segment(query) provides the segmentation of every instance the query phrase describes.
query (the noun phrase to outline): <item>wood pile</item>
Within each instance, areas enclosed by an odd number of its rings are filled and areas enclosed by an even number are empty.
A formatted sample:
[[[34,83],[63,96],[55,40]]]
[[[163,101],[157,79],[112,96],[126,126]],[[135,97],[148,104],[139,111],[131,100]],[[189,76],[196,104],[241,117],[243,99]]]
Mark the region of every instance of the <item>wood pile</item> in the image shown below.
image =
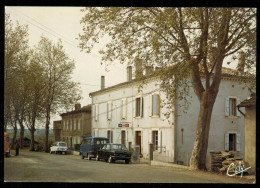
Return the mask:
[[[221,171],[220,170],[220,169],[224,170],[222,169],[223,167],[223,161],[225,161],[227,159],[234,158],[234,152],[217,151],[213,151],[215,152],[210,152],[211,158],[211,171],[219,173],[219,172],[223,172]]]

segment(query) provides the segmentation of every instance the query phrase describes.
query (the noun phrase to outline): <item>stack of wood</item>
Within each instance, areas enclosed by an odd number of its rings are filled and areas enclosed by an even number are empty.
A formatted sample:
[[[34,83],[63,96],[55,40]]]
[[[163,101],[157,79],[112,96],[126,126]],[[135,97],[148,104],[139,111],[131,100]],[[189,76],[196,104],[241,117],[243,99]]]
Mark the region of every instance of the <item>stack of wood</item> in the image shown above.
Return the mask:
[[[222,172],[219,170],[223,168],[223,161],[225,161],[225,160],[230,158],[234,158],[234,154],[233,152],[217,151],[213,151],[215,152],[210,152],[211,156],[211,171],[219,173],[220,172]]]
[[[225,173],[226,173],[228,168],[229,168],[230,164],[233,163],[234,163],[234,167],[240,166],[239,165],[240,162],[242,166],[243,164],[244,166],[242,159],[240,158],[228,158],[222,162],[222,168],[218,170],[220,171],[218,172]],[[229,171],[231,174],[234,173],[235,173],[235,168],[230,168]]]

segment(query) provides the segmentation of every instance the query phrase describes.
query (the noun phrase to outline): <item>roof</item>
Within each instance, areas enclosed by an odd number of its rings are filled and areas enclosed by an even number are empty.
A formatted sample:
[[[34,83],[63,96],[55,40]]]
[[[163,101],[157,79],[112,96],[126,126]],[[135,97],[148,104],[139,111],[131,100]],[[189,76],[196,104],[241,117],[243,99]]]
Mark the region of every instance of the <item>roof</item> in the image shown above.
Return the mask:
[[[256,93],[252,93],[254,94],[250,94],[252,95],[245,100],[241,102],[238,106],[239,107],[244,107],[255,106],[256,104]]]
[[[84,112],[91,112],[91,104],[90,104],[86,106],[84,106],[76,110],[71,111],[64,113],[60,114],[61,116],[73,114]]]
[[[250,78],[252,77],[238,75],[236,70],[230,68],[224,67],[222,67],[222,75],[223,77],[236,78]],[[123,82],[110,87],[105,88],[97,91],[92,92],[89,94],[90,96],[105,91],[116,88],[129,84],[135,83],[144,79],[144,78],[140,78],[138,79],[134,79],[130,81]],[[157,74],[155,75],[150,75],[146,77],[145,77],[145,79],[154,78],[158,75]]]

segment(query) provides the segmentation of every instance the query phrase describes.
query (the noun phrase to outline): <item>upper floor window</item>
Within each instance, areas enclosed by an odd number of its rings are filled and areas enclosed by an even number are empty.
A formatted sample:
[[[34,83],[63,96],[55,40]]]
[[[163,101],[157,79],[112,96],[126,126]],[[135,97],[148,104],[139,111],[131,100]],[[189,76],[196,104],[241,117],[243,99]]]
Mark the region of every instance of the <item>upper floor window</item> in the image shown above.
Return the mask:
[[[135,117],[143,117],[143,97],[138,97],[140,98],[136,98],[135,103]]]
[[[237,105],[240,104],[240,99],[239,99],[236,97],[227,97],[225,101],[225,116],[240,116],[240,113],[237,108]]]
[[[160,114],[160,98],[159,94],[153,94],[155,95],[151,95],[150,100],[151,104],[150,102],[150,115],[153,116],[158,116],[159,118]]]

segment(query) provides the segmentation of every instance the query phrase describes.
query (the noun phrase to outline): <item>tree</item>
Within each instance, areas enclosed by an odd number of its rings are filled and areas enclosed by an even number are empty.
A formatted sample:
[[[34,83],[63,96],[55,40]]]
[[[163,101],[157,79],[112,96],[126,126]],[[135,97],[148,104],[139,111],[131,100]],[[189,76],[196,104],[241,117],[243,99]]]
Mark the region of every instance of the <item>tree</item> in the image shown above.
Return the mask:
[[[5,131],[8,123],[14,125],[14,140],[16,137],[17,128],[16,123],[18,122],[20,126],[20,141],[22,141],[24,136],[24,127],[23,122],[24,116],[23,118],[24,112],[24,101],[23,99],[27,96],[22,92],[21,88],[23,88],[23,81],[24,65],[26,65],[28,48],[28,25],[21,25],[17,22],[15,26],[13,24],[9,14],[5,14],[5,59],[4,57],[5,63],[5,78],[4,101],[4,112],[5,116],[4,121],[4,127]],[[23,147],[22,142],[21,143],[21,147]]]
[[[34,61],[39,62],[42,69],[42,74],[44,81],[43,98],[43,102],[42,107],[45,118],[45,144],[44,148],[45,152],[49,152],[48,142],[49,132],[49,128],[51,113],[56,113],[57,109],[62,108],[68,108],[72,105],[76,103],[80,98],[79,88],[78,87],[79,85],[71,80],[72,79],[71,75],[73,70],[75,67],[74,61],[70,59],[68,55],[66,54],[60,39],[56,44],[50,40],[44,37],[42,37],[37,46],[35,52]]]
[[[81,21],[83,25],[83,34],[79,34],[80,46],[85,52],[90,52],[94,45],[104,36],[110,36],[111,40],[100,53],[103,55],[102,61],[112,62],[116,60],[122,63],[134,64],[139,61],[143,65],[156,65],[162,67],[161,71],[157,71],[158,75],[162,81],[162,85],[168,97],[170,103],[177,99],[186,99],[187,89],[190,85],[187,80],[190,80],[193,89],[200,103],[200,110],[197,122],[197,129],[195,142],[190,161],[190,168],[206,170],[206,157],[211,116],[213,107],[217,96],[221,80],[222,72],[223,60],[228,57],[233,56],[233,59],[242,48],[246,55],[247,67],[246,71],[251,71],[255,64],[255,55],[250,52],[255,52],[256,38],[256,9],[252,8],[141,8],[115,8],[111,7],[107,8],[93,7],[95,8],[86,8],[82,10],[85,14]]]
[[[38,61],[34,58],[37,54],[33,51],[31,51],[32,56],[31,54],[30,64],[29,62],[25,81],[25,87],[27,88],[28,94],[25,110],[25,119],[26,125],[30,132],[31,136],[30,152],[31,151],[35,151],[35,145],[34,134],[36,130],[36,124],[37,120],[42,120],[43,116],[43,107],[42,109],[44,98],[44,93],[43,95],[45,85],[45,81],[43,75],[43,69]]]

